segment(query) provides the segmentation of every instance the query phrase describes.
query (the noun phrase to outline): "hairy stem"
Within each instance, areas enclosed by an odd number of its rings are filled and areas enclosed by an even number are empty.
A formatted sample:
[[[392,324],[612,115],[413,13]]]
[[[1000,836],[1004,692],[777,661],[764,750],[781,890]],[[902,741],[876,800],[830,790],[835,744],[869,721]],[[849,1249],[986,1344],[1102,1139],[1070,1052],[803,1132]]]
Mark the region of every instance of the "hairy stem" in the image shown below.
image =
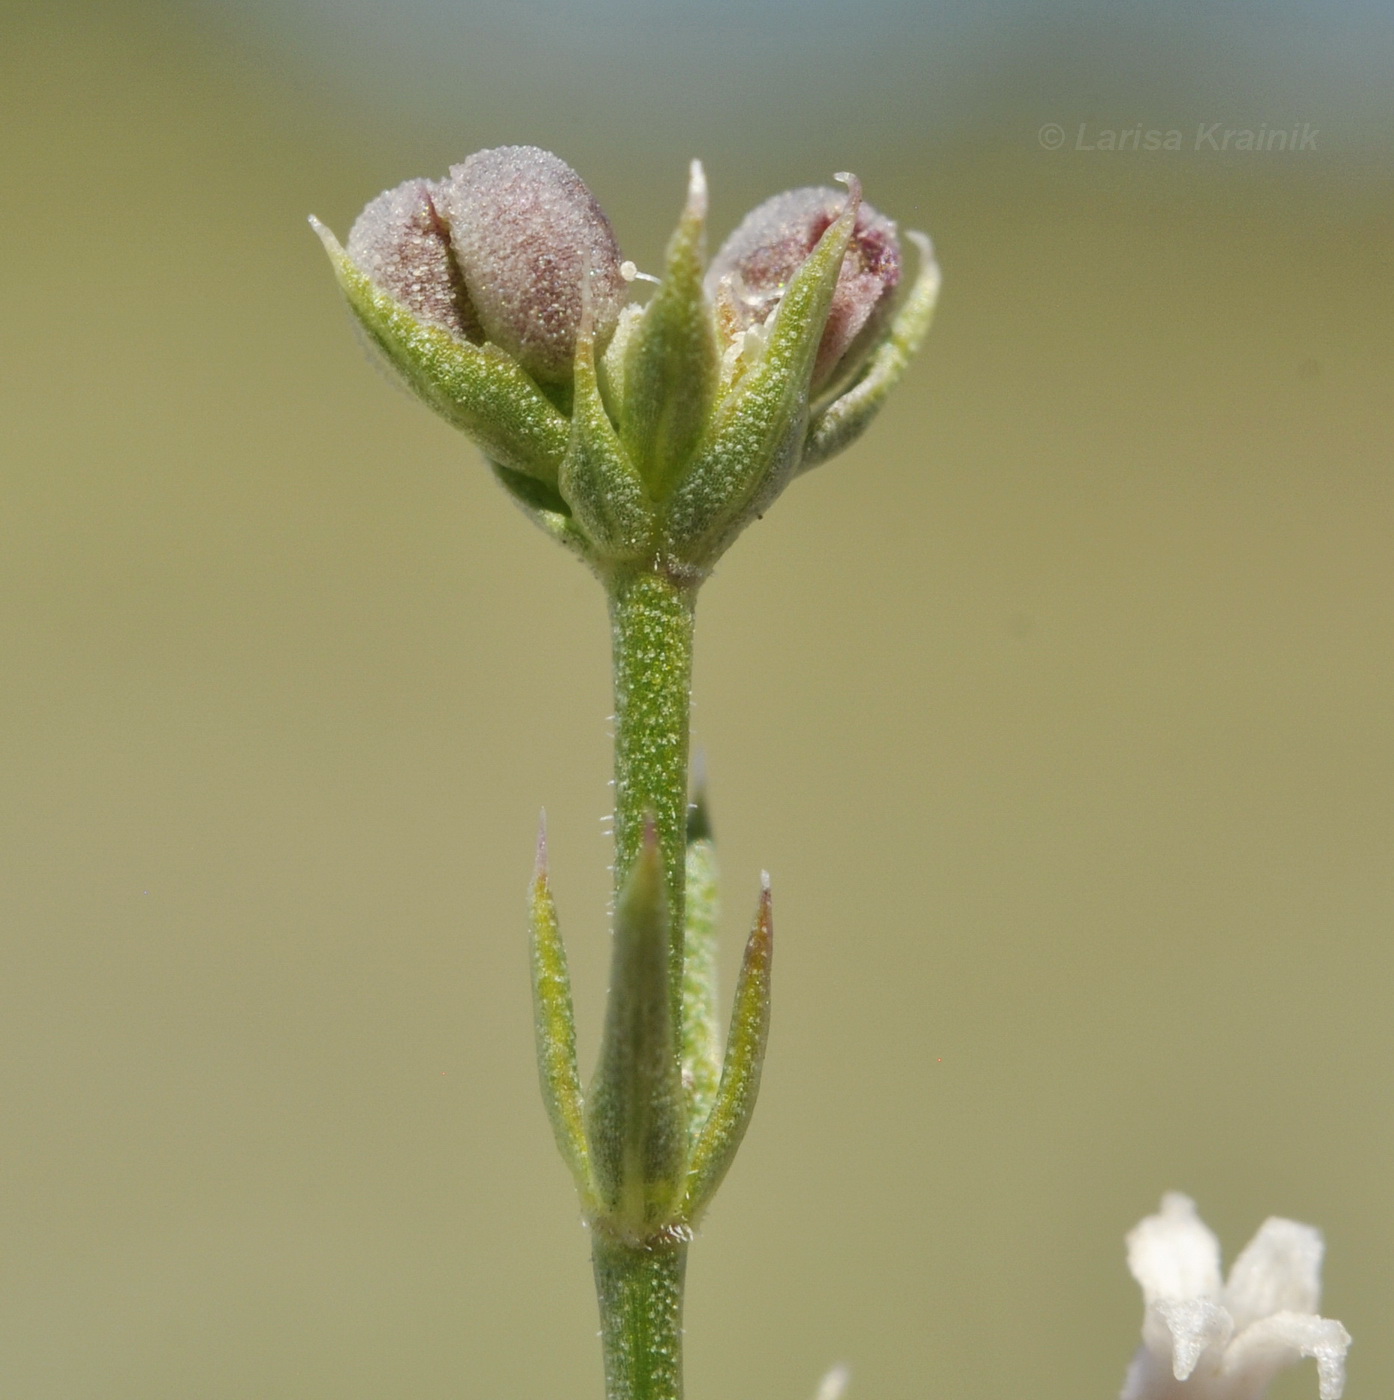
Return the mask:
[[[633,1246],[596,1233],[593,1242],[593,1262],[601,1319],[607,1400],[682,1400],[681,1318],[687,1247],[685,1241],[665,1241]]]
[[[669,922],[670,975],[673,1021],[680,1043],[689,731],[695,589],[653,571],[622,571],[608,579],[612,633],[615,700],[615,892],[619,896],[641,845],[646,820],[654,820],[662,855]]]

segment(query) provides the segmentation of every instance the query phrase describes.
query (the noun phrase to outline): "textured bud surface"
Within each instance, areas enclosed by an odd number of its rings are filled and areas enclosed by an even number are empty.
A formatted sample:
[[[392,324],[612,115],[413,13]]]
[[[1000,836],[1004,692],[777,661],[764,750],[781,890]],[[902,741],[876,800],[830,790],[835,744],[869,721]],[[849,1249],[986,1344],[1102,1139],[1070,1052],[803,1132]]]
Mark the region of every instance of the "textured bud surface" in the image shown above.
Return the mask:
[[[346,253],[371,281],[427,322],[445,327],[463,338],[479,343],[484,337],[450,248],[449,233],[437,207],[439,185],[416,178],[383,193],[366,206],[350,231]]]
[[[556,156],[535,147],[516,146],[480,151],[452,168],[439,191],[456,258],[486,334],[536,376],[556,381],[570,378],[582,308],[581,280],[588,265],[595,339],[602,348],[612,334],[627,295],[619,248],[607,217],[578,174]]]
[[[752,210],[725,242],[707,272],[706,288],[715,305],[724,340],[728,341],[749,328],[763,323],[779,302],[788,283],[845,206],[846,192],[827,187],[806,187],[778,194]],[[884,328],[902,269],[895,224],[863,202],[844,260],[814,367],[812,387],[816,390],[832,381],[840,367],[848,370]]]

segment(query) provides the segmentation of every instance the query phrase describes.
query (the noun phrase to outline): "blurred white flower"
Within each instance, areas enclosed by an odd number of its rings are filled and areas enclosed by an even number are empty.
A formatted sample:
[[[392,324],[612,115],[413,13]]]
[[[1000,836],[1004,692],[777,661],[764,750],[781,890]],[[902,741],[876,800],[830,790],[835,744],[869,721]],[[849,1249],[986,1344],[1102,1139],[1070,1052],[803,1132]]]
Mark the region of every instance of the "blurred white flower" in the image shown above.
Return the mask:
[[[1260,1400],[1279,1371],[1307,1356],[1317,1360],[1321,1400],[1341,1400],[1350,1335],[1339,1322],[1317,1316],[1323,1241],[1315,1228],[1277,1217],[1269,1218],[1234,1263],[1227,1282],[1221,1279],[1219,1241],[1198,1217],[1193,1200],[1179,1193],[1168,1193],[1162,1200],[1160,1213],[1144,1219],[1127,1237],[1128,1266],[1144,1293],[1143,1342],[1129,1369],[1121,1400]]]

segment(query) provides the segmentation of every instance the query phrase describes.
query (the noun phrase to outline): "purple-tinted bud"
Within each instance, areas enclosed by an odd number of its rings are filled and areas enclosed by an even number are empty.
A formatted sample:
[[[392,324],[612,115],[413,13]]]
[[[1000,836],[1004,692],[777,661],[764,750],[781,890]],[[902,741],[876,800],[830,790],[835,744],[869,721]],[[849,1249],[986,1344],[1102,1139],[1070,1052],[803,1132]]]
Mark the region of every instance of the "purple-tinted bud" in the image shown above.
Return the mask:
[[[787,284],[846,205],[847,192],[825,187],[806,187],[778,194],[751,211],[726,241],[707,271],[706,289],[713,302],[724,341],[765,320],[778,304]],[[825,329],[819,344],[812,379],[815,392],[854,367],[885,329],[901,271],[900,251],[894,224],[864,202],[860,207],[853,236],[842,265]]]
[[[366,206],[351,229],[346,250],[350,258],[372,282],[414,312],[420,319],[442,326],[467,340],[480,342],[484,335],[450,248],[449,233],[438,209],[439,185],[416,178],[383,193]]]
[[[534,147],[504,147],[477,152],[452,170],[436,191],[449,227],[453,250],[486,336],[512,354],[533,376],[562,381],[571,377],[582,308],[582,278],[589,267],[591,308],[596,339],[602,347],[613,331],[626,298],[626,283],[620,271],[621,258],[611,225],[593,195],[575,172],[555,155]]]

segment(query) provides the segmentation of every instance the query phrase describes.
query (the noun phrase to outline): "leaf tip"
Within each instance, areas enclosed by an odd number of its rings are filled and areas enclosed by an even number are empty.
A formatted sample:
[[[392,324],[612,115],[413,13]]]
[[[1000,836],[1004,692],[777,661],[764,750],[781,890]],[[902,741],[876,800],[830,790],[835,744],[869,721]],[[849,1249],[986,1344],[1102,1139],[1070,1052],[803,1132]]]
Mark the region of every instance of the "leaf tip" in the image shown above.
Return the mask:
[[[695,158],[690,162],[686,213],[690,217],[700,220],[706,218],[708,203],[707,183],[702,162]]]
[[[319,240],[332,261],[337,265],[346,258],[343,248],[334,234],[316,215],[311,214],[306,217],[310,227]]]
[[[859,178],[854,173],[847,171],[834,173],[834,179],[847,186],[849,193],[849,205],[854,210],[859,207],[862,201],[862,186]]]

